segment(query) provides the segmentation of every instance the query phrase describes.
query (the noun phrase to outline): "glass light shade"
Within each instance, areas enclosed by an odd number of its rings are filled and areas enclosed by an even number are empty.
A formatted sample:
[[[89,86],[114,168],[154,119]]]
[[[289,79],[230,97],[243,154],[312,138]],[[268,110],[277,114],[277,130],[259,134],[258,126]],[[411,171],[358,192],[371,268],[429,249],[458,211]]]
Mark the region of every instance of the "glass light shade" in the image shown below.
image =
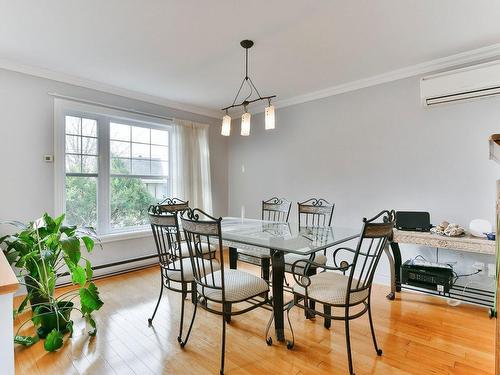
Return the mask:
[[[275,129],[275,108],[273,105],[269,105],[269,106],[265,108],[265,128],[266,130]]]
[[[251,117],[250,113],[246,112],[242,115],[241,122],[241,136],[249,136],[250,134],[250,121]]]
[[[222,136],[230,136],[231,126],[231,118],[229,115],[225,115],[222,120],[222,124],[221,133]]]

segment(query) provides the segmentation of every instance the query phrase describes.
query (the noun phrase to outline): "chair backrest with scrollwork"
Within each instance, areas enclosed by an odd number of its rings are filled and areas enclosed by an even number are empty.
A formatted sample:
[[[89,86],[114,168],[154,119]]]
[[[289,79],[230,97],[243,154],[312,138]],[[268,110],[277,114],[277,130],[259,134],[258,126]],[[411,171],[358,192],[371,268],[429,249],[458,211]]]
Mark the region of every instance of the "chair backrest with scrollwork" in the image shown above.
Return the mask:
[[[298,217],[299,227],[305,226],[306,227],[322,227],[331,226],[333,215],[334,207],[335,205],[330,203],[324,199],[320,198],[312,198],[302,202],[298,202]]]
[[[389,240],[392,236],[395,220],[395,214],[394,210],[384,210],[371,219],[363,218],[363,224],[361,233],[354,254],[349,272],[349,278],[347,288],[350,292],[347,297],[347,304],[349,304],[349,294],[359,292],[365,291],[367,298],[373,281],[374,274],[382,253]],[[334,251],[334,259],[337,257]]]
[[[153,211],[157,213],[168,212],[174,212],[178,213],[183,211],[189,208],[189,201],[184,201],[178,198],[166,198],[161,202],[156,204],[149,207],[149,212]]]
[[[222,218],[215,218],[199,209],[188,209],[180,215],[181,224],[188,245],[194,278],[198,286],[198,292],[204,295],[205,288],[221,291],[222,302],[225,302],[224,266],[224,257],[221,234],[221,224]],[[203,246],[216,248],[219,260],[215,259],[218,257],[203,258]]]
[[[157,206],[151,206],[148,212],[151,227],[161,269],[167,271],[171,271],[170,275],[176,272],[180,272],[183,276],[182,269],[181,255],[180,236],[179,225],[177,212],[161,211]],[[168,272],[163,272],[164,276],[168,278]]]
[[[262,202],[262,220],[272,221],[279,222],[288,222],[291,206],[291,202],[283,198],[274,197],[270,199]]]

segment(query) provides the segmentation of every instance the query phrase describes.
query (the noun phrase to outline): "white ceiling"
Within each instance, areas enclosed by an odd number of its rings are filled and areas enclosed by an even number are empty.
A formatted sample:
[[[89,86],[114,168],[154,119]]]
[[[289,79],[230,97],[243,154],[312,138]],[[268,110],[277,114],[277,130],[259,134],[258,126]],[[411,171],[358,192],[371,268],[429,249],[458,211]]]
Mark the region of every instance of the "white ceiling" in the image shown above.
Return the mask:
[[[231,103],[244,73],[244,52],[238,42],[248,37],[256,42],[250,54],[250,74],[262,95],[275,94],[282,100],[469,50],[500,43],[500,1],[492,0],[284,0],[198,0],[105,0],[68,0],[22,1],[0,0],[0,59],[50,70],[204,108],[218,109]]]

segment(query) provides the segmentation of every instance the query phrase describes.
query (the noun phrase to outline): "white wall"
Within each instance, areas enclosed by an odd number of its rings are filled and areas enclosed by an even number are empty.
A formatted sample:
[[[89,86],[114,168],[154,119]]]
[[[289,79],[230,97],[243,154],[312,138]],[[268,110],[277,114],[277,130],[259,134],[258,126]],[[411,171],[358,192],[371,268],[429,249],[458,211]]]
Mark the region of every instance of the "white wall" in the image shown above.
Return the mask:
[[[43,161],[43,154],[53,154],[53,98],[47,94],[54,91],[59,94],[71,96],[165,116],[176,117],[210,124],[210,136],[211,168],[214,214],[220,216],[227,214],[227,139],[219,136],[220,120],[168,108],[114,95],[0,69],[0,172],[2,177],[0,181],[0,219],[14,219],[26,222],[38,217],[45,212],[54,213],[54,185],[53,164]],[[155,253],[152,237],[105,243],[102,251],[96,249],[91,256],[94,265],[102,264]],[[0,233],[6,232],[7,228],[0,227]]]
[[[383,209],[431,211],[431,221],[436,224],[445,219],[467,226],[472,218],[485,218],[494,223],[495,205],[495,181],[500,175],[500,168],[488,158],[488,136],[500,131],[500,98],[424,109],[420,104],[419,79],[415,77],[280,109],[276,113],[276,130],[264,131],[262,114],[253,116],[250,137],[239,137],[239,120],[234,122],[229,147],[229,214],[239,216],[244,204],[247,217],[258,217],[260,213],[260,200],[276,196],[283,196],[295,202],[312,197],[322,197],[335,202],[334,225],[360,227],[361,217],[373,215]],[[460,260],[456,270],[470,273],[473,259],[493,263],[493,256],[457,256],[453,253],[442,250],[440,260],[452,261]],[[389,273],[386,263],[382,263],[377,276],[379,282],[387,281]],[[402,246],[403,258],[415,255],[416,246]],[[435,259],[435,249],[417,249],[431,260]],[[482,283],[491,284],[488,278],[474,277]],[[290,218],[296,218],[297,212],[294,204]]]

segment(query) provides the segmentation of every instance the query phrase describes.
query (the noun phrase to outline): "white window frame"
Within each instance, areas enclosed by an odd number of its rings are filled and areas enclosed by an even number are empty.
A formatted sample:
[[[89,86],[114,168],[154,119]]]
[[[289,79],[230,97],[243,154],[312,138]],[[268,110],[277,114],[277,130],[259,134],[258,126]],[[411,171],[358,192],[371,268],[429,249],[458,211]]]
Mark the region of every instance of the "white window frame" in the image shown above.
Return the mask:
[[[110,122],[120,122],[133,126],[140,126],[170,131],[169,139],[168,176],[169,191],[173,188],[171,172],[172,150],[170,142],[171,133],[173,122],[167,120],[85,103],[59,98],[54,98],[54,206],[55,214],[59,215],[65,212],[65,180],[66,176],[65,165],[65,116],[85,117],[97,120],[98,149],[97,206],[97,232],[105,242],[109,241],[150,236],[150,230],[147,225],[117,229],[112,229],[110,225],[110,140],[109,136]],[[102,193],[108,199],[98,199]]]

